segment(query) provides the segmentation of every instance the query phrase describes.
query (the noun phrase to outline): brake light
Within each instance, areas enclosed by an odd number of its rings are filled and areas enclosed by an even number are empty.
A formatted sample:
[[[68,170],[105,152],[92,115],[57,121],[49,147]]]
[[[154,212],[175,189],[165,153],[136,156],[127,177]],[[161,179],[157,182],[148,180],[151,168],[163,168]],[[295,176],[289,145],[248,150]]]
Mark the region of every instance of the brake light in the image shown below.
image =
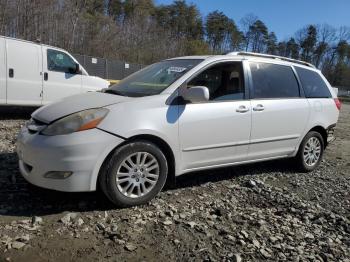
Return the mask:
[[[338,110],[342,109],[341,108],[341,103],[339,99],[338,98],[334,98],[334,101]]]

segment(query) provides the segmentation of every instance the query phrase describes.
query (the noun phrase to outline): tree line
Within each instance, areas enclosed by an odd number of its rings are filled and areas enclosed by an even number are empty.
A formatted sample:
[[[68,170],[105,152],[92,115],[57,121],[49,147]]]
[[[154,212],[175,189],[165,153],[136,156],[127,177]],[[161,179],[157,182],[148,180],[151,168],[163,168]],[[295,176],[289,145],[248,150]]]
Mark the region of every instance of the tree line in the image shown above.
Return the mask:
[[[156,5],[153,0],[0,0],[0,35],[8,36],[36,41],[66,49],[71,52],[114,59],[120,59],[135,63],[148,64],[166,58],[185,55],[220,54],[230,51],[236,51],[240,50],[278,55],[311,62],[321,70],[333,85],[350,86],[350,28],[346,26],[335,28],[327,24],[319,25],[308,25],[298,31],[288,39],[278,40],[274,32],[268,28],[266,24],[253,14],[248,14],[237,22],[220,11],[214,11],[203,17],[196,5],[187,3],[182,0],[176,0],[170,5]]]

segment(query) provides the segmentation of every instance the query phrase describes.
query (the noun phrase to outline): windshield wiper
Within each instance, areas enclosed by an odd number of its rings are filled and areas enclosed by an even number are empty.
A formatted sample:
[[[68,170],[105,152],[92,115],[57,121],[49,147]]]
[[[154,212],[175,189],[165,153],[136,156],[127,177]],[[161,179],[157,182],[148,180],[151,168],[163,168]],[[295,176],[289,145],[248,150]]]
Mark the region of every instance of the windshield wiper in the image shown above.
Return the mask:
[[[104,89],[104,93],[114,94],[117,95],[121,96],[125,96],[125,94],[119,91],[113,89],[109,89],[109,88],[105,90]]]

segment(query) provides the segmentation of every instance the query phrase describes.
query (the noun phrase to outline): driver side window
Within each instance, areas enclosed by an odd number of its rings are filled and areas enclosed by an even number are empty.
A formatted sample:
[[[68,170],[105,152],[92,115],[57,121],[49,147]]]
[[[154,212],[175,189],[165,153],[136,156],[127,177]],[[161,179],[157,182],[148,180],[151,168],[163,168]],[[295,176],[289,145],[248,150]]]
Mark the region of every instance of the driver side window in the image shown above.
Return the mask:
[[[244,86],[243,67],[241,62],[230,62],[226,63],[221,63],[208,68],[195,77],[187,83],[187,89],[196,86],[204,86],[208,88],[210,96],[208,101],[222,101],[239,100],[243,100],[245,91]]]
[[[53,71],[67,73],[74,74],[74,71],[76,67],[76,64],[74,60],[69,56],[66,53],[51,49],[47,49],[47,62],[48,70]]]

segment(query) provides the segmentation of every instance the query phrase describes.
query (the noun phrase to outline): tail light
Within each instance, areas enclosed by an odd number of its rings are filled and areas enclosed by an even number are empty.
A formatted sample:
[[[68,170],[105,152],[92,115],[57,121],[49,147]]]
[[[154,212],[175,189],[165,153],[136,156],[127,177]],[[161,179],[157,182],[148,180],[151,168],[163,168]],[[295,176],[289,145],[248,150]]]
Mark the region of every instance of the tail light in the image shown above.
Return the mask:
[[[341,108],[341,103],[339,99],[338,98],[334,98],[334,101],[338,110],[342,109]]]

